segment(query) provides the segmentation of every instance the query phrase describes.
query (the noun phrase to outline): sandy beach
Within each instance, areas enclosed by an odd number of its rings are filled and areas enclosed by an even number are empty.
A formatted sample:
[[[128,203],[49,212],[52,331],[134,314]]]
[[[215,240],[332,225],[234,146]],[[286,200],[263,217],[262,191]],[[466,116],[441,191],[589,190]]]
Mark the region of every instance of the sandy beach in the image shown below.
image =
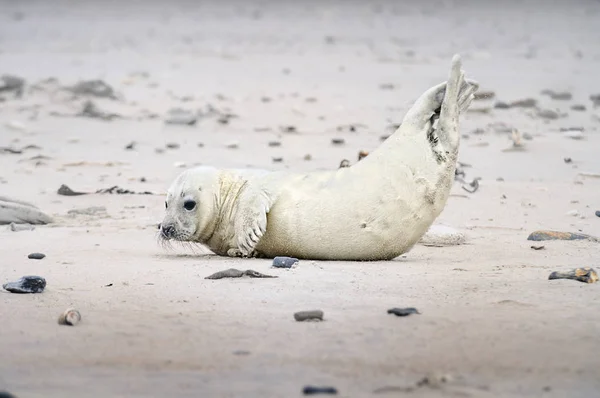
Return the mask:
[[[528,241],[527,236],[536,229],[600,235],[600,102],[600,1],[549,2],[405,1],[122,1],[4,1],[0,2],[0,73],[25,79],[24,91],[0,90],[0,196],[31,202],[55,221],[20,233],[0,224],[0,283],[15,281],[25,275],[40,275],[48,281],[42,294],[13,294],[0,289],[0,389],[21,397],[298,397],[307,385],[336,387],[339,397],[591,397],[600,395],[600,358],[595,352],[600,329],[600,285],[568,280],[547,280],[551,272],[583,267],[600,268],[600,243],[586,240]],[[344,262],[304,261],[291,270],[272,268],[270,259],[237,259],[214,256],[200,246],[175,245],[166,250],[157,241],[157,225],[163,217],[165,192],[178,173],[195,164],[305,171],[335,169],[344,158],[355,164],[359,151],[376,149],[423,91],[446,80],[453,54],[460,53],[467,77],[477,80],[489,98],[478,99],[461,118],[460,168],[467,182],[479,177],[479,188],[471,194],[456,180],[446,207],[436,222],[464,233],[466,244],[444,247],[417,246],[407,254],[389,262]],[[204,279],[226,268],[251,269],[279,278]],[[115,92],[109,97],[73,93],[75,83],[99,79]],[[57,324],[58,315],[71,306],[80,311],[83,320],[74,327]],[[323,322],[295,322],[294,312],[317,309],[325,313]],[[386,312],[391,307],[416,307],[420,314],[399,318]],[[194,120],[188,124],[167,123],[174,109]],[[57,193],[61,185],[93,195],[65,196]],[[115,186],[143,194],[92,193]],[[42,261],[27,258],[32,251],[46,254]]]

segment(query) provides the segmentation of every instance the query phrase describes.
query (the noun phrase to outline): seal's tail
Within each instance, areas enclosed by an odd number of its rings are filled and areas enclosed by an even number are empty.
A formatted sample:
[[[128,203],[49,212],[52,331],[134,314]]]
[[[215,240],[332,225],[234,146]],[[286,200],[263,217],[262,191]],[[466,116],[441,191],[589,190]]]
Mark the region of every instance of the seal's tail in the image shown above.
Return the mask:
[[[459,114],[467,110],[474,97],[474,93],[478,88],[478,82],[464,79],[464,73],[461,68],[462,64],[459,55],[454,55],[449,78],[445,86],[445,90],[439,93],[443,95],[443,99],[439,111],[439,117],[437,129],[438,134],[441,144],[446,150],[455,151],[458,147],[459,136],[458,125]]]

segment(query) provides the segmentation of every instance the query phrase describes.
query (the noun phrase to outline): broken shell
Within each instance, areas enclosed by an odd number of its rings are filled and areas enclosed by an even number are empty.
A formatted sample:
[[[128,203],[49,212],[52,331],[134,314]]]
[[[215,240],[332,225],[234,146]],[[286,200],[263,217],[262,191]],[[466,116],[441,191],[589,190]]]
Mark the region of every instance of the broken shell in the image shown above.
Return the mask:
[[[77,310],[73,308],[70,308],[65,311],[59,316],[58,323],[62,325],[68,325],[73,326],[80,322],[81,320],[81,315],[78,310]]]
[[[343,159],[340,163],[339,168],[343,168],[350,167],[350,163],[349,160],[345,159]]]
[[[548,278],[549,280],[558,279],[570,279],[575,280],[586,283],[594,283],[598,281],[598,276],[596,272],[593,268],[587,267],[582,268],[578,268],[570,270],[565,272],[557,271],[551,273]]]
[[[361,150],[358,155],[358,159],[359,161],[368,156],[369,154],[369,152],[364,150]]]

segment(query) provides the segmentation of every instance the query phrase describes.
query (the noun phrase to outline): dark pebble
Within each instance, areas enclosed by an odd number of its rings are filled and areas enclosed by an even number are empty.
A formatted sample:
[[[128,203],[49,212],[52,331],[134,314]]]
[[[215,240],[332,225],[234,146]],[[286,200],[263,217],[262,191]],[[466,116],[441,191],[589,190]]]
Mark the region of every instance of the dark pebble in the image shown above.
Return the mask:
[[[305,386],[303,389],[303,394],[306,395],[327,394],[333,395],[337,395],[338,392],[336,388],[332,387],[324,386]]]
[[[334,138],[331,140],[332,144],[337,145],[341,145],[345,143],[345,140],[342,138]]]
[[[572,159],[569,157],[565,157],[564,160],[565,163],[572,163]]]
[[[46,257],[46,255],[42,253],[39,253],[35,252],[37,253],[32,253],[28,255],[29,260],[30,259],[33,259],[40,260]]]
[[[16,398],[16,396],[6,391],[0,391],[0,398]]]
[[[42,293],[46,285],[46,281],[44,278],[37,276],[25,276],[14,282],[9,282],[4,284],[3,287],[6,290],[13,293]]]
[[[312,320],[323,320],[324,313],[320,310],[312,310],[310,311],[302,311],[294,313],[294,316],[295,320],[301,322],[301,321]]]
[[[500,101],[499,101],[494,104],[494,108],[499,109],[509,109],[510,107],[511,106],[507,103]]]
[[[574,111],[586,111],[586,109],[587,109],[585,105],[577,104],[573,105],[572,105],[570,109]]]
[[[394,308],[387,310],[388,315],[389,314],[393,314],[397,316],[407,316],[413,314],[420,314],[420,313],[417,309],[413,307],[408,307],[410,308]]]
[[[598,217],[600,217],[600,210],[596,211],[595,210],[595,215]]]
[[[278,256],[273,259],[273,261],[272,266],[278,268],[291,268],[300,261],[296,258],[282,256]]]

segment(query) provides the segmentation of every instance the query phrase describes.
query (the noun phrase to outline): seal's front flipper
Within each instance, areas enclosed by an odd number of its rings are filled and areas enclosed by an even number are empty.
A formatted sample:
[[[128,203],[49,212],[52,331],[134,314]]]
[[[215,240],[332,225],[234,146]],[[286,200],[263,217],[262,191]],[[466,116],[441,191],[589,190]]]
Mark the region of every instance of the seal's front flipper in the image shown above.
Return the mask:
[[[243,193],[240,198],[239,208],[238,213],[235,217],[235,231],[238,248],[243,257],[254,257],[258,255],[254,250],[259,241],[265,233],[267,226],[267,215],[276,199],[268,192],[259,188],[248,187]]]

